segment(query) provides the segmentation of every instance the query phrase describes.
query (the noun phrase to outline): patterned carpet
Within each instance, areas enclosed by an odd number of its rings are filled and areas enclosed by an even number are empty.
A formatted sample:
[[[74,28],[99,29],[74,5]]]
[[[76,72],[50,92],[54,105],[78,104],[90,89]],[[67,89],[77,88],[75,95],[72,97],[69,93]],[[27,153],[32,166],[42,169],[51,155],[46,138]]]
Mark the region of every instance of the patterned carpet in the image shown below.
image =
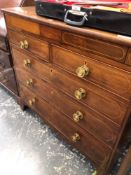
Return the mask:
[[[91,175],[93,171],[93,167],[89,161],[81,154],[75,149],[68,145],[62,140],[58,139],[57,134],[54,134],[51,130],[36,114],[29,110],[29,109],[23,112],[19,106],[11,96],[2,88],[0,88],[0,174],[3,175]],[[118,161],[118,166],[119,166],[121,159],[120,157]]]

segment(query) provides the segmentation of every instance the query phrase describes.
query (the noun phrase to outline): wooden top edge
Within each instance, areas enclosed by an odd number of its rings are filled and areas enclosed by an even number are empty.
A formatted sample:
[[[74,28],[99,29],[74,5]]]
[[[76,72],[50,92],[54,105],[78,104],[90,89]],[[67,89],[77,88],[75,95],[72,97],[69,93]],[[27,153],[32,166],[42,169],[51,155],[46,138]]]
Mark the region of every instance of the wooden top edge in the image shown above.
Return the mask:
[[[3,14],[10,14],[15,15],[29,19],[33,21],[37,21],[38,23],[43,24],[67,31],[73,32],[87,36],[103,40],[103,41],[107,41],[115,43],[124,45],[129,46],[131,47],[131,37],[113,33],[100,30],[87,27],[75,27],[68,25],[61,21],[54,19],[42,17],[38,16],[35,11],[35,7],[34,6],[32,7],[22,7],[6,8],[1,10],[5,13]]]

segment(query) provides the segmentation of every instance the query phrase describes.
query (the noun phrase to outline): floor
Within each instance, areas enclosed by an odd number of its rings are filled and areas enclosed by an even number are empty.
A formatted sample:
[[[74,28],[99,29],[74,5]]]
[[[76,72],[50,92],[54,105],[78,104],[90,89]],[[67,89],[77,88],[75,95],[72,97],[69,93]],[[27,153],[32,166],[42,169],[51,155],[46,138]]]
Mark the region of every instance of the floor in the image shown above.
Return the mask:
[[[63,141],[59,139],[56,134],[52,132],[50,128],[34,113],[30,110],[22,111],[18,104],[15,101],[3,88],[0,88],[0,174],[3,175],[91,175],[93,171],[93,167],[89,161],[81,154],[77,150],[72,148]],[[118,166],[121,159],[120,157],[118,161]]]

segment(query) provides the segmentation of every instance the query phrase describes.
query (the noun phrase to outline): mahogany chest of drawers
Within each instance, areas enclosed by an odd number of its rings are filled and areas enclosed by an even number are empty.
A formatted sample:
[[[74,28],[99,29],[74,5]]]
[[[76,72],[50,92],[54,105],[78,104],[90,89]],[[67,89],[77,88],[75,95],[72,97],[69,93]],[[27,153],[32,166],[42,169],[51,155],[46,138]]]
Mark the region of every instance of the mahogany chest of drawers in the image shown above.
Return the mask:
[[[40,116],[63,136],[66,140],[77,148],[88,157],[95,164],[98,175],[108,175],[108,173],[116,153],[119,143],[123,136],[124,131],[129,120],[131,109],[131,38],[126,37],[93,29],[85,28],[78,28],[69,26],[61,22],[55,20],[38,17],[35,13],[34,7],[29,7],[27,8],[14,8],[4,10],[5,17],[8,31],[8,36],[13,56],[13,62],[16,76],[19,88],[19,92],[22,103],[40,114]]]

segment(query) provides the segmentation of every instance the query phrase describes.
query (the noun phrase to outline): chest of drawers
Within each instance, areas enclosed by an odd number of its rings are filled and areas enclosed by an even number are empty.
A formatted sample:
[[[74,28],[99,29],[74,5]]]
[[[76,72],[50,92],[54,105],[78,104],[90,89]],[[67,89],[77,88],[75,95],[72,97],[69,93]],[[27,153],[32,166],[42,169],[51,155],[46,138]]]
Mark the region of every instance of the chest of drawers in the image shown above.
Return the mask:
[[[86,28],[75,28],[58,21],[39,17],[35,13],[35,9],[29,7],[27,8],[14,8],[4,10],[5,17],[8,31],[8,36],[13,56],[13,63],[18,84],[20,97],[23,104],[31,108],[35,111],[70,143],[77,148],[88,157],[95,164],[98,175],[108,175],[112,163],[118,148],[119,143],[123,136],[125,129],[130,117],[131,107],[131,75],[130,52],[131,38],[121,36],[114,34]]]

